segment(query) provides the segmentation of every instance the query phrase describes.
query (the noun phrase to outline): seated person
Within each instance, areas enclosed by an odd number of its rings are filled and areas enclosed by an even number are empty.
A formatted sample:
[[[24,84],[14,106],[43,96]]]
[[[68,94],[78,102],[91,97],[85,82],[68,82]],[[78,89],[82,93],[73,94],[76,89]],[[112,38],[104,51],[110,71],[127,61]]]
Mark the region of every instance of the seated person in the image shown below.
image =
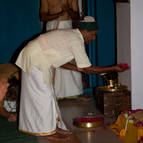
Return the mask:
[[[1,80],[0,81],[0,115],[8,119],[9,122],[15,122],[17,119],[17,115],[9,112],[3,107],[4,98],[5,98],[9,84],[8,84],[7,80],[3,79]]]

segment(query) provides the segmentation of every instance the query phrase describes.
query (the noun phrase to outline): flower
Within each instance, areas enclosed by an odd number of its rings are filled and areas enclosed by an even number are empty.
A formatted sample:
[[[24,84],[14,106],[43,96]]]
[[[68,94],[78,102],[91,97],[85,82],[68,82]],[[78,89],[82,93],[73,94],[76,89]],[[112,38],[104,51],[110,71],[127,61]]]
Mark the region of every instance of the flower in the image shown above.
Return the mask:
[[[84,118],[79,118],[74,120],[74,122],[94,122],[101,121],[103,119],[100,117],[91,118],[87,117],[82,117]]]
[[[126,63],[122,63],[121,62],[120,67],[125,70],[129,70],[130,68],[128,64]]]

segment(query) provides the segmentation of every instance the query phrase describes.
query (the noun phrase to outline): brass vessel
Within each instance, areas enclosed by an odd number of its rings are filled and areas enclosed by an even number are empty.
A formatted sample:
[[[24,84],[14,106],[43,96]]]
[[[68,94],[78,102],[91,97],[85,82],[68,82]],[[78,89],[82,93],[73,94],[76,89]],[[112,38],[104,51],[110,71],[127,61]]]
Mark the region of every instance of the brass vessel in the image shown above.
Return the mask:
[[[102,119],[101,121],[91,122],[73,122],[73,123],[76,127],[83,128],[95,128],[103,125],[104,123]]]
[[[123,85],[121,85],[119,78],[119,76],[117,72],[107,72],[109,73],[104,73],[100,74],[103,79],[103,82],[104,86],[98,87],[96,88],[102,90],[103,91],[112,92],[119,91],[123,91],[127,90],[127,86]]]
[[[82,118],[92,118],[90,119],[95,118],[100,118],[100,120],[92,122],[76,122],[76,119],[80,119],[81,118],[77,118],[73,120],[73,125],[80,128],[95,128],[101,126],[105,125],[104,124],[104,118],[100,117],[96,117],[94,113],[88,113],[88,115]]]

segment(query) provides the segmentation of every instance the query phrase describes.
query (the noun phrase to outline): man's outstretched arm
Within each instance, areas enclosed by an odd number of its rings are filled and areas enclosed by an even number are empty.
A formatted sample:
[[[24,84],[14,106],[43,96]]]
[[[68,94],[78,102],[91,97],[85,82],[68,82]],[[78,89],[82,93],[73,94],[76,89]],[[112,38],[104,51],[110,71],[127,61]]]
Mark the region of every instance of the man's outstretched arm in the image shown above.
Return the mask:
[[[63,65],[60,67],[70,70],[77,71],[81,72],[85,70],[83,69],[78,68],[76,65],[75,65],[71,63],[67,63]]]
[[[122,72],[126,70],[124,69],[119,65],[110,66],[102,67],[96,66],[92,66],[84,68],[79,68],[76,66],[70,63],[67,63],[62,66],[60,67],[67,69],[76,71],[81,72],[88,74],[99,74],[107,72],[115,71],[116,72]]]
[[[89,74],[99,74],[113,71],[118,72],[122,72],[126,70],[127,69],[123,69],[120,65],[115,65],[111,66],[102,67],[96,66],[92,66],[85,68],[84,69],[85,72]]]

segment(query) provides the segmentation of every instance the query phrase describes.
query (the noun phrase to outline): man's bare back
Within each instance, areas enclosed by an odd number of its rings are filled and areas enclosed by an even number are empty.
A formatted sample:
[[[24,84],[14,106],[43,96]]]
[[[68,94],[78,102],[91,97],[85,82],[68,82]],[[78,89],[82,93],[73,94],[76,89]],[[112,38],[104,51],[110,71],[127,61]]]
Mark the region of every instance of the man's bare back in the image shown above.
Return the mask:
[[[73,19],[75,17],[76,19],[76,14],[79,19],[79,13],[78,0],[41,0],[41,6],[40,13],[41,21],[59,20],[66,20]]]

